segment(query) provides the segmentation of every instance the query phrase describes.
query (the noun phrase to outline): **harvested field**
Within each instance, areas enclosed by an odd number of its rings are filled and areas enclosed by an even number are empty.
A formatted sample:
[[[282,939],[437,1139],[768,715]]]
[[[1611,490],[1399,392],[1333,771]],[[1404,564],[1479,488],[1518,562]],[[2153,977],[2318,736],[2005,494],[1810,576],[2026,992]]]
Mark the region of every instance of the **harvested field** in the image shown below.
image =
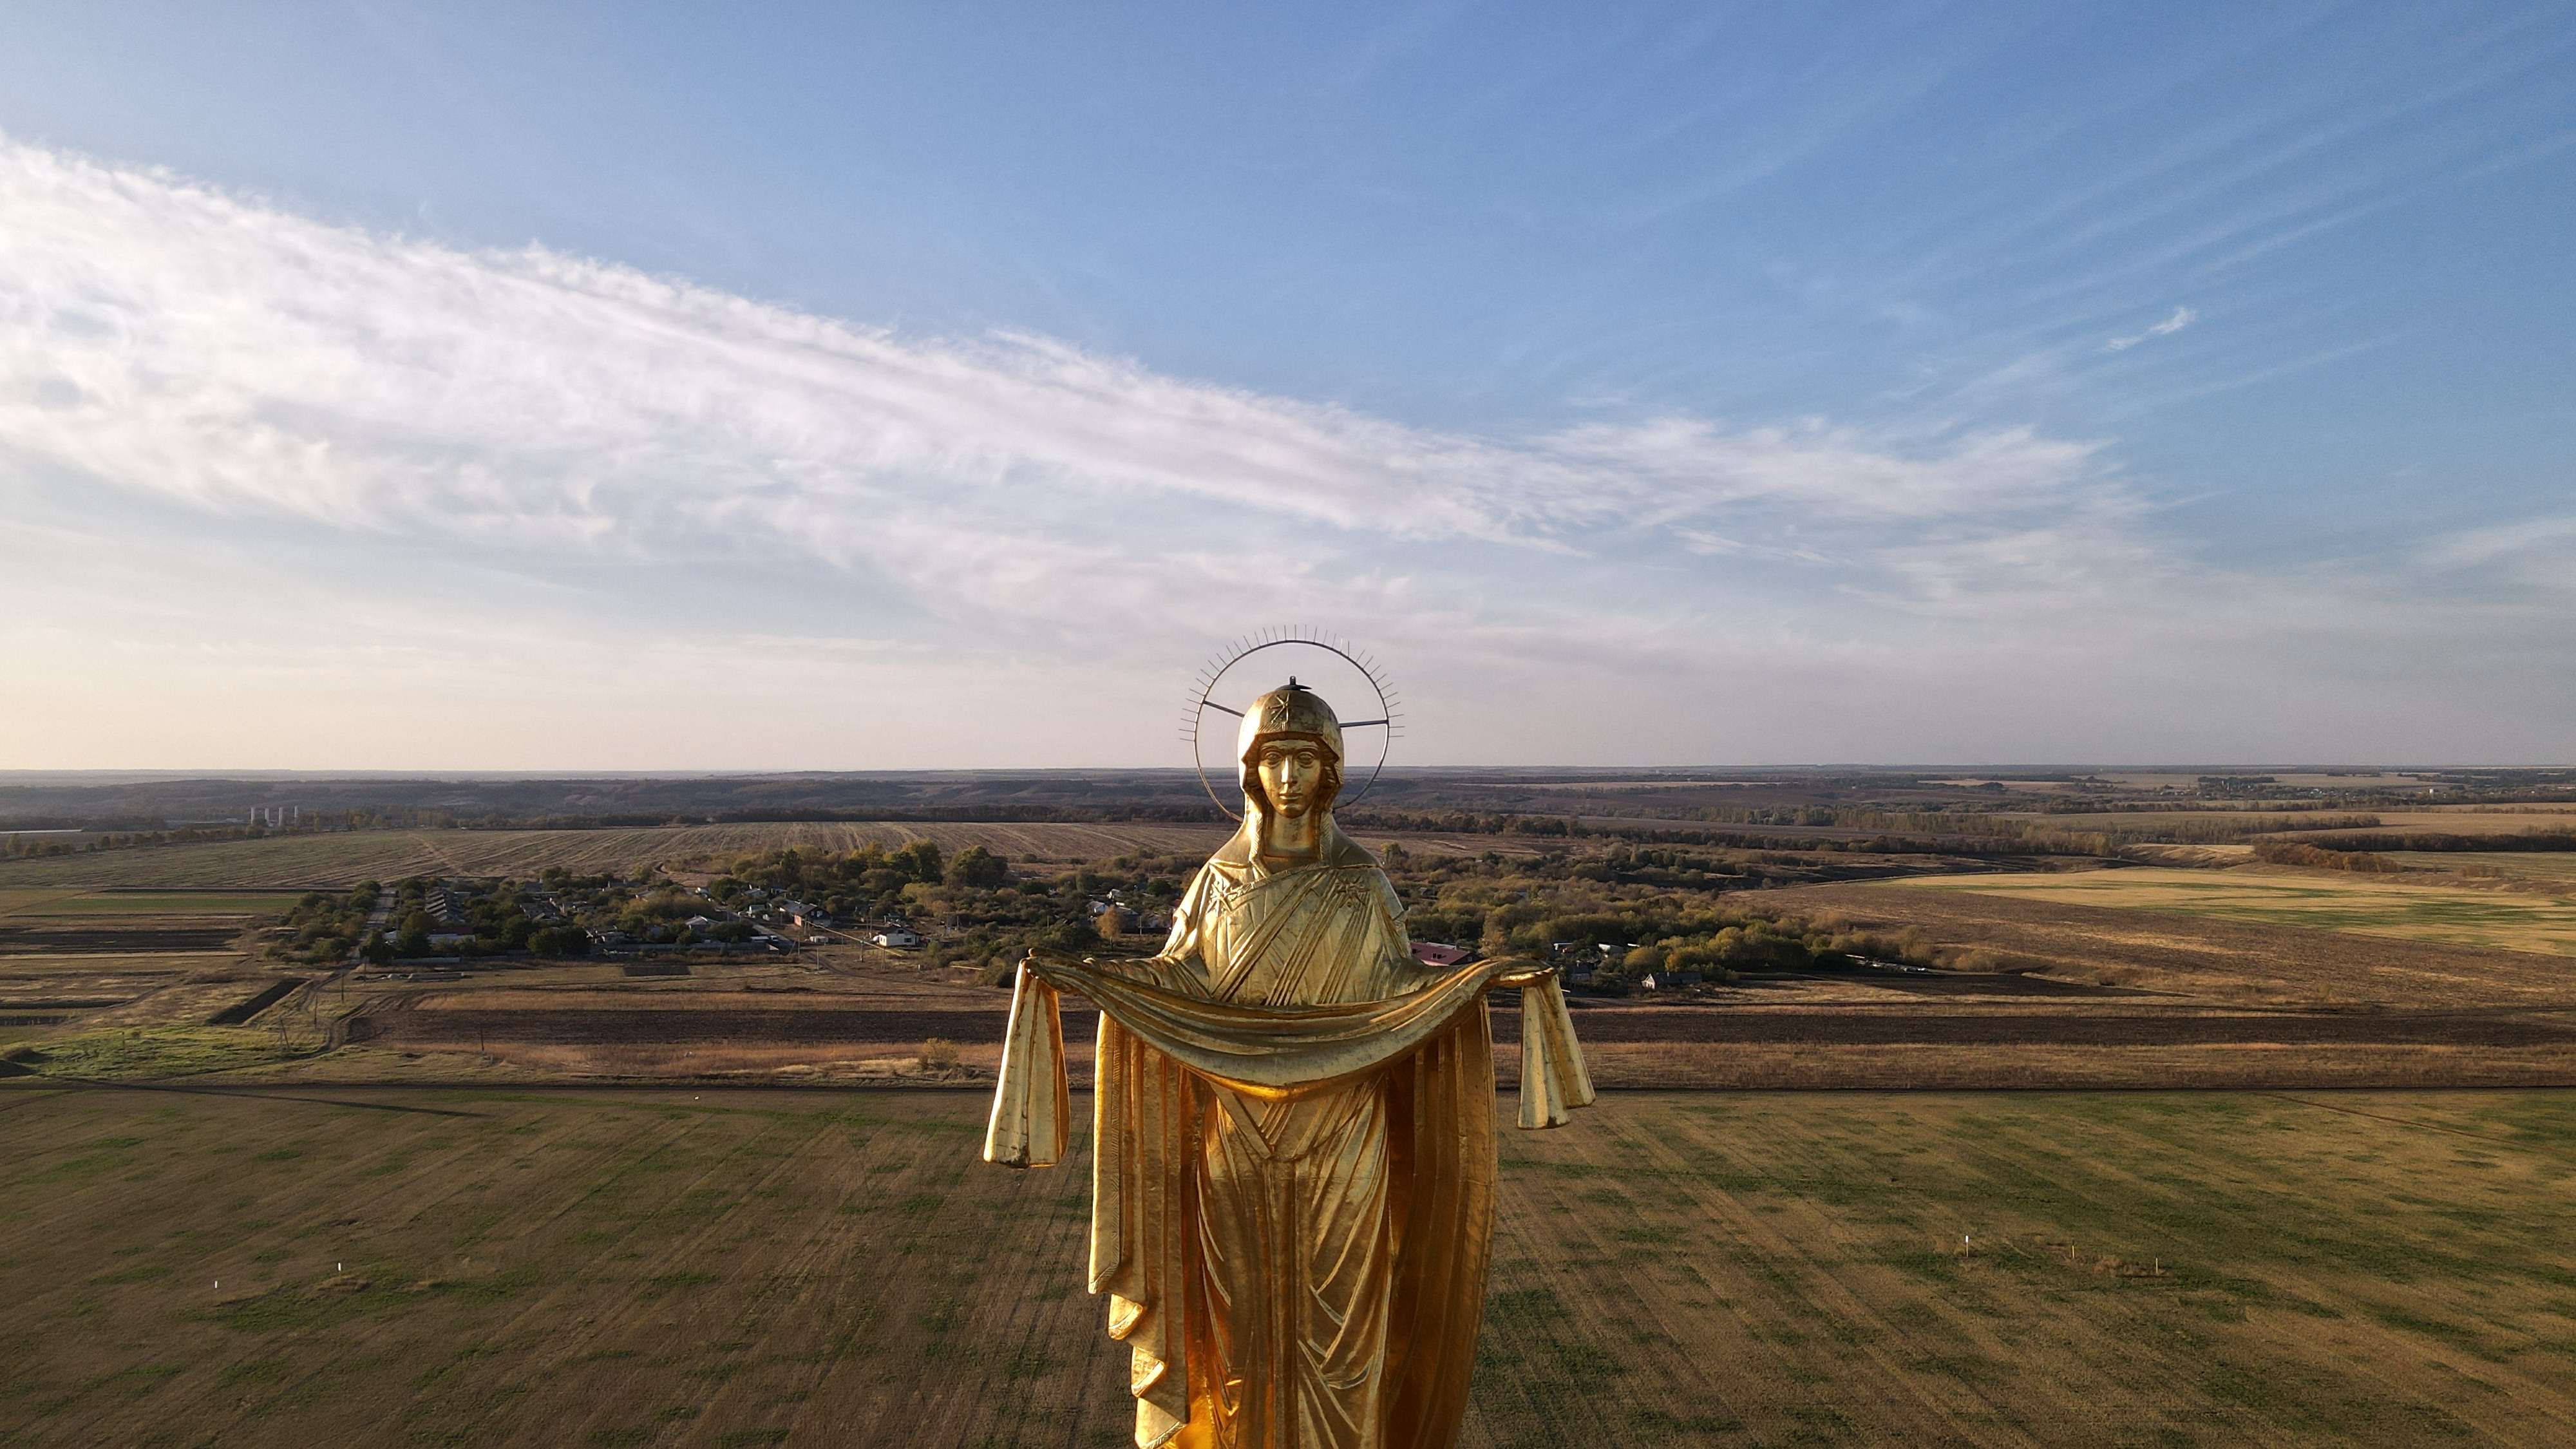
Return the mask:
[[[2576,894],[2576,852],[2389,852],[2381,852],[2391,861],[2412,870],[2466,874],[2473,871],[2559,893]]]
[[[136,924],[79,926],[39,925],[0,925],[0,956],[27,954],[54,955],[87,955],[127,952],[164,953],[229,952],[243,933],[240,925]]]
[[[2116,887],[2124,876],[2202,876],[2206,873],[2129,870],[2060,877],[1955,877],[1929,881],[1803,887],[1771,894],[1784,910],[1835,914],[1876,930],[1918,926],[1939,942],[1980,952],[2003,970],[2043,972],[2054,978],[2144,989],[2215,1003],[2322,1004],[2400,1008],[2496,1006],[2544,1010],[2576,1006],[2576,975],[2556,956],[2137,908],[2117,903],[2111,893],[2082,887],[2062,900],[2045,891],[2048,883],[2097,881]],[[1965,887],[1996,878],[2028,882],[2029,888],[1982,891]],[[2530,899],[2496,892],[2506,903]]]
[[[1895,1007],[1823,1000],[1750,1007],[1736,1004],[1579,1006],[1576,1021],[1596,1082],[1607,1088],[2258,1087],[2576,1084],[2576,1010],[2373,1011],[2218,1009],[2186,1002],[2064,1003],[1927,1002]],[[451,1077],[473,1081],[487,1064],[529,1073],[614,1080],[856,1078],[881,1076],[930,1038],[956,1043],[966,1068],[989,1081],[1008,1016],[994,1007],[811,1000],[794,1005],[667,996],[650,1001],[555,998],[522,1006],[450,1006],[434,998],[390,1002],[353,1020],[346,1034],[368,1052],[347,1062],[310,1062],[298,1071],[354,1080],[389,1053],[447,1058]],[[1087,1073],[1096,1016],[1075,1008],[1063,1023],[1077,1082]],[[1493,1012],[1501,1081],[1517,1083],[1518,1012]]]
[[[0,891],[0,1045],[47,1039],[64,1031],[202,1022],[208,1012],[240,996],[243,989],[223,983],[243,974],[238,946],[257,912],[284,908],[278,897],[151,897],[101,896],[75,890]]]
[[[2563,806],[2476,806],[2445,809],[2413,810],[2374,809],[2367,812],[2378,816],[2382,823],[2377,832],[2416,832],[2464,835],[2501,835],[2540,831],[2576,831],[2576,810]]]
[[[2576,955],[2576,900],[2322,872],[2274,871],[2254,868],[2220,871],[2145,868],[2081,872],[1918,877],[1890,884],[1909,891],[1966,892],[2062,904],[2155,913],[2559,955]]]
[[[180,890],[210,887],[342,889],[366,879],[393,881],[413,876],[530,878],[552,865],[583,873],[640,871],[649,865],[704,856],[724,857],[790,846],[850,851],[871,842],[891,846],[927,837],[949,852],[980,844],[1017,860],[1095,859],[1141,850],[1211,850],[1227,833],[1224,827],[1191,825],[786,823],[579,830],[386,830],[174,845],[0,862],[0,887],[130,886]]]
[[[2449,1010],[2352,1013],[2283,1010],[2228,1011],[2179,1006],[2139,1010],[1975,1010],[1670,1007],[1588,1009],[1577,1012],[1577,1030],[1586,1044],[1633,1043],[2040,1046],[2257,1045],[2352,1044],[2498,1046],[2576,1045],[2576,1011]],[[809,1045],[913,1043],[934,1035],[966,1045],[999,1046],[1009,1019],[1006,1010],[891,1009],[823,1003],[791,1007],[715,998],[657,1003],[539,1002],[505,1008],[442,1008],[434,1001],[419,1002],[420,1009],[372,1013],[364,1041],[449,1048],[477,1041],[576,1044],[767,1042]],[[1521,1029],[1518,1010],[1492,1011],[1494,1040],[1517,1043]],[[1090,1037],[1098,1014],[1076,1007],[1063,1013],[1067,1037]]]
[[[2320,823],[2362,815],[2375,816],[2381,823],[2371,831],[2480,835],[2513,834],[2537,830],[2576,830],[2576,809],[2560,806],[2476,806],[2422,809],[2391,809],[2384,806],[2335,807],[2313,810],[2119,810],[2061,813],[2033,811],[2006,812],[2006,818],[2073,831],[2172,831],[2223,825],[2267,834],[2312,831],[2340,834],[2356,833],[2349,824],[2331,825]]]
[[[14,1444],[1111,1445],[1125,1441],[1125,1356],[1080,1285],[1086,1163],[1016,1174],[974,1161],[984,1103],[973,1093],[67,1090],[0,1086],[12,1248],[0,1264],[0,1434]],[[1558,1133],[1505,1132],[1495,1268],[1466,1441],[1471,1446],[1828,1442],[1981,1444],[2566,1442],[2576,1431],[2576,1095],[1671,1096],[1613,1094]]]
[[[282,912],[295,902],[292,896],[230,893],[165,894],[23,889],[0,891],[0,957],[33,956],[77,957],[124,953],[170,954],[231,952],[247,927],[258,917]]]
[[[551,865],[582,873],[636,873],[656,864],[711,860],[788,847],[851,851],[872,843],[890,847],[927,837],[949,854],[978,844],[1016,861],[1053,866],[1147,851],[1206,855],[1223,842],[1233,826],[1141,823],[789,823],[564,830],[387,830],[145,847],[75,855],[0,861],[0,904],[13,897],[106,889],[228,893],[208,898],[216,902],[244,893],[346,888],[362,880],[396,881],[414,876],[531,878]],[[1415,849],[1453,853],[1536,854],[1540,845],[1508,838],[1423,832],[1356,832],[1373,846],[1396,839]]]
[[[183,893],[129,890],[44,889],[0,891],[0,915],[28,918],[67,917],[248,917],[280,914],[296,905],[297,895],[271,892],[203,890]]]

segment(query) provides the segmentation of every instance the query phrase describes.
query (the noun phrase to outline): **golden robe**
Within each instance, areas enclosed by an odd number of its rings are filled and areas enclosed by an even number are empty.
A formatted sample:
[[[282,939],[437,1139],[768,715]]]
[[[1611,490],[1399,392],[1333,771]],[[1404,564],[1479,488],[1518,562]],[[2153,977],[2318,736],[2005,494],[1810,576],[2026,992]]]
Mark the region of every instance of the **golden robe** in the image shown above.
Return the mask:
[[[985,1157],[1012,1166],[1049,1165],[1062,1155],[1068,1122],[1057,991],[1077,990],[1099,1004],[1090,1291],[1110,1295],[1109,1333],[1131,1346],[1137,1445],[1281,1449],[1432,1449],[1452,1443],[1463,1414],[1486,1277],[1496,1170],[1491,1107],[1495,1079],[1484,993],[1507,974],[1524,985],[1522,1127],[1556,1126],[1593,1098],[1556,981],[1521,962],[1489,962],[1436,973],[1411,957],[1396,896],[1373,857],[1328,824],[1316,863],[1274,872],[1262,868],[1247,828],[1209,861],[1186,892],[1164,950],[1146,962],[1030,961],[1020,973]]]

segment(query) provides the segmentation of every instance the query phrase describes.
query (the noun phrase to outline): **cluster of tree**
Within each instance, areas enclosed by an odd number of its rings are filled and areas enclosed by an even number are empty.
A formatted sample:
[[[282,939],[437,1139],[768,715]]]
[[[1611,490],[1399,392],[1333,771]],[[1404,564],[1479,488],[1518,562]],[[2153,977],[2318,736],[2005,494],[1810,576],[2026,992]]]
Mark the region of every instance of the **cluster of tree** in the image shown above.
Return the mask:
[[[396,885],[389,934],[370,938],[362,952],[366,959],[377,963],[433,956],[482,957],[526,952],[544,956],[579,956],[589,954],[592,938],[576,923],[566,920],[540,920],[530,909],[530,888],[514,880],[439,883],[415,876]],[[442,888],[457,906],[457,917],[443,921],[429,909],[429,893]]]
[[[2576,833],[2557,828],[2537,827],[2510,834],[2468,835],[2412,831],[2391,831],[2363,834],[2318,835],[2305,837],[2304,843],[2324,851],[2351,852],[2407,851],[2414,852],[2576,852]]]
[[[1893,935],[1862,930],[1838,919],[1805,917],[1773,908],[1743,889],[1748,878],[1765,869],[1806,869],[1801,856],[1774,866],[1757,854],[1723,855],[1659,844],[1624,843],[1606,848],[1525,856],[1433,854],[1388,846],[1382,859],[1408,909],[1406,926],[1412,938],[1475,948],[1489,956],[1510,955],[1596,964],[1594,989],[1617,992],[1648,975],[1690,970],[1723,982],[1738,973],[1844,971],[1870,960],[1933,965],[1936,947],[1917,930]]]
[[[792,808],[734,810],[706,817],[709,823],[845,822],[854,823],[1067,823],[1133,822],[1208,823],[1226,818],[1210,804],[1111,803],[1077,807],[1005,804],[828,809]]]
[[[1349,829],[1389,830],[1467,834],[1489,834],[1562,838],[1584,833],[1576,822],[1566,818],[1513,812],[1358,810],[1338,813],[1339,823]]]
[[[1559,817],[1461,812],[1356,812],[1343,821],[1347,828],[1551,838],[1567,841],[1602,840],[1752,850],[1873,854],[1943,854],[1987,857],[2025,855],[2115,855],[2127,843],[2241,840],[2261,827],[2239,823],[2118,831],[2071,832],[2033,822],[1961,811],[1900,813],[1820,807],[1709,812],[1781,817],[1768,822],[1773,830],[1803,823],[1883,833],[1834,840],[1767,834],[1758,823],[1731,830],[1643,827],[1632,824],[1588,826],[1577,820]]]
[[[760,932],[749,922],[667,880],[635,881],[608,875],[581,877],[553,868],[540,874],[539,882],[560,906],[561,924],[551,927],[556,934],[551,951],[544,925],[531,935],[529,948],[542,954],[583,954],[594,934],[617,933],[632,942],[654,945],[738,944],[752,940]],[[689,922],[703,919],[708,923],[695,927]]]
[[[318,965],[344,963],[361,945],[367,923],[383,892],[380,882],[364,881],[344,893],[308,892],[284,914],[279,925],[268,933],[267,955]]]
[[[2255,841],[2251,852],[2255,859],[2270,863],[2369,874],[2393,874],[2402,872],[2406,868],[2376,853],[2325,849],[2310,845],[2276,840]]]
[[[1181,892],[1183,879],[1201,863],[1197,857],[1146,853],[1127,854],[1105,862],[1078,864],[1044,878],[1016,877],[986,887],[958,878],[912,893],[921,921],[935,923],[938,933],[928,953],[935,962],[977,966],[988,984],[1006,985],[1016,964],[1033,946],[1091,956],[1144,956],[1161,947],[1161,933],[1142,929],[1144,914],[1168,911]],[[1138,931],[1103,930],[1101,920],[1122,908],[1139,914]],[[1114,903],[1111,910],[1095,915],[1091,906]]]
[[[760,888],[822,906],[841,918],[857,918],[872,913],[901,914],[930,891],[943,887],[996,890],[1010,884],[1009,860],[981,846],[971,846],[948,860],[934,841],[925,838],[890,850],[872,843],[856,851],[840,852],[794,847],[738,857],[709,888],[711,897],[732,907],[748,905],[752,888]]]
[[[155,830],[110,831],[75,841],[29,839],[16,833],[0,842],[0,859],[52,857],[106,851],[169,845],[268,838],[279,835],[316,833],[345,826],[310,818],[303,823],[272,827],[264,825],[193,827]]]

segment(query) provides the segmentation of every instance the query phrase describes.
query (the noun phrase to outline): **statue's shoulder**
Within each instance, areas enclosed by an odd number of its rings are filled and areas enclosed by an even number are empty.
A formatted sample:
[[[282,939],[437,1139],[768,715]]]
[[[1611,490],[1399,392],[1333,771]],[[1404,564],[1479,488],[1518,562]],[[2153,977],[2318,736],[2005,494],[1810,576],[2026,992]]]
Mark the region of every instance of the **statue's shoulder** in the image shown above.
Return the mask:
[[[1199,869],[1193,883],[1211,880],[1239,883],[1253,868],[1253,848],[1245,834],[1239,832],[1212,853]]]
[[[1336,824],[1330,826],[1322,863],[1336,869],[1373,872],[1383,878],[1383,866],[1376,854],[1342,832]]]

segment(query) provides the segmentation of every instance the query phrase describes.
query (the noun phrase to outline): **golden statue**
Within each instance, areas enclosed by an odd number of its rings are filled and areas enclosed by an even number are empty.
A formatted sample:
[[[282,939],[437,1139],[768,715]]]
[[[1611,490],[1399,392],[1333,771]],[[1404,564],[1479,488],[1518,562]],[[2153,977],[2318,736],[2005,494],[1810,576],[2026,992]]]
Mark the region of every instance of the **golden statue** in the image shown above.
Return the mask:
[[[1254,701],[1238,734],[1244,825],[1192,879],[1163,950],[1144,962],[1032,955],[1020,968],[984,1158],[1015,1167],[1053,1165],[1065,1150],[1069,1112],[1057,994],[1078,991],[1101,1007],[1095,1080],[1090,1291],[1109,1294],[1109,1334],[1131,1345],[1137,1445],[1260,1449],[1438,1449],[1454,1441],[1464,1410],[1486,1279],[1497,1168],[1493,1132],[1494,1066],[1484,994],[1498,984],[1523,990],[1522,1128],[1553,1127],[1593,1097],[1554,973],[1523,961],[1486,961],[1439,973],[1411,956],[1397,896],[1372,854],[1339,832],[1329,811],[1342,780],[1342,728],[1324,700],[1293,682]]]

